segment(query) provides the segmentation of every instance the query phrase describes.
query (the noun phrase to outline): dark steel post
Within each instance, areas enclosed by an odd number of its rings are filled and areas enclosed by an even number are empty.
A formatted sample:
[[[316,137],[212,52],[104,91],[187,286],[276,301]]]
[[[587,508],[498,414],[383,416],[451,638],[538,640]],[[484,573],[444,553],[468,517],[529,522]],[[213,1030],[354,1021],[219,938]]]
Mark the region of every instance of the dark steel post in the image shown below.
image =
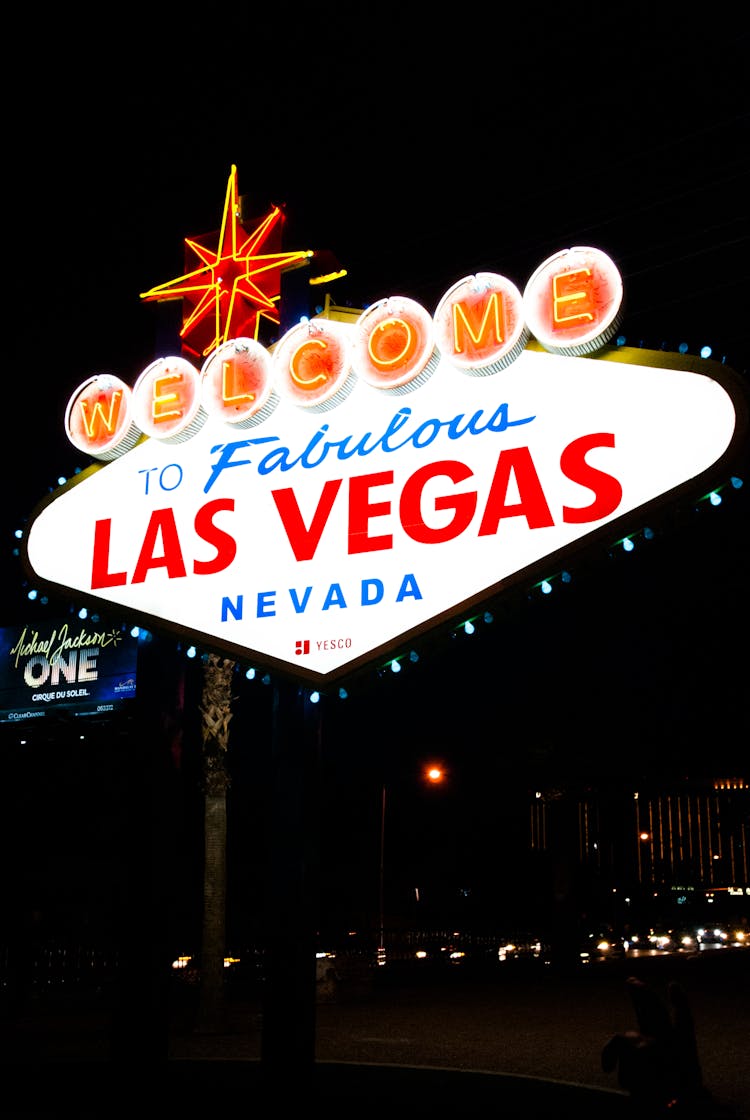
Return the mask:
[[[265,969],[261,1055],[264,1080],[280,1095],[296,1099],[313,1078],[315,1055],[316,984],[316,911],[318,854],[317,789],[321,726],[321,705],[311,704],[308,692],[297,685],[281,682],[275,685],[271,757],[267,788],[269,792],[267,883],[265,902]]]

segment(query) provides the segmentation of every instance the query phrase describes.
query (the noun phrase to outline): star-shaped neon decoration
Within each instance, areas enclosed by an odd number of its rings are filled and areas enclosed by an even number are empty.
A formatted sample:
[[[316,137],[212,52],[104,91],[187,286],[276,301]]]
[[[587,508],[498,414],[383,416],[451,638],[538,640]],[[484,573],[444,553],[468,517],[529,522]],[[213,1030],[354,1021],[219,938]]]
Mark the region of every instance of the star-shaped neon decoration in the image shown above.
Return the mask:
[[[278,310],[281,291],[281,273],[287,269],[302,265],[313,256],[312,251],[281,251],[281,240],[284,212],[276,205],[249,232],[241,220],[236,168],[233,164],[228,182],[220,231],[185,240],[187,265],[189,252],[195,254],[202,263],[197,268],[141,294],[140,298],[149,302],[183,299],[183,322],[180,334],[184,349],[204,359],[225,341],[240,337],[258,338],[261,322],[265,319],[278,325],[280,321]]]

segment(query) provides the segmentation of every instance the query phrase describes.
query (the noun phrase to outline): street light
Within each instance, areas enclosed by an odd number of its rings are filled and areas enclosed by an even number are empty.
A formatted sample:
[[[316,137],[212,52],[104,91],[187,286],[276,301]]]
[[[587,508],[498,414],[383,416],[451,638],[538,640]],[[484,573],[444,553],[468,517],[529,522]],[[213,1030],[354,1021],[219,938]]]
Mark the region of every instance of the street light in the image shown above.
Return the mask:
[[[382,966],[386,964],[385,931],[384,883],[385,875],[385,835],[387,788],[384,782],[381,788],[380,852],[379,871],[379,942],[377,950],[377,965]],[[429,763],[422,766],[422,776],[430,785],[440,784],[445,779],[445,768],[437,763]]]
[[[377,952],[377,966],[383,966],[386,962],[386,953],[384,943],[384,868],[385,834],[386,796],[386,785],[383,783],[381,798],[381,815],[379,885],[379,942]]]

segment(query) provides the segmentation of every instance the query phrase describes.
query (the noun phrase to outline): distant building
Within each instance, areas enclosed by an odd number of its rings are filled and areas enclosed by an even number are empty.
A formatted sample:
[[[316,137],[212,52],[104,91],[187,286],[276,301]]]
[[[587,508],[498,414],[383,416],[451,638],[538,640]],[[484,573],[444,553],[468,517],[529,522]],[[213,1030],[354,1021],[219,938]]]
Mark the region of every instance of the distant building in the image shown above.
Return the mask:
[[[705,910],[710,903],[741,916],[750,914],[750,779],[734,777],[711,780],[689,780],[666,789],[648,781],[636,788],[537,791],[532,799],[530,815],[530,840],[532,851],[560,866],[575,867],[575,881],[569,882],[580,908],[623,921],[628,913],[647,913],[654,918],[674,918],[680,907]]]

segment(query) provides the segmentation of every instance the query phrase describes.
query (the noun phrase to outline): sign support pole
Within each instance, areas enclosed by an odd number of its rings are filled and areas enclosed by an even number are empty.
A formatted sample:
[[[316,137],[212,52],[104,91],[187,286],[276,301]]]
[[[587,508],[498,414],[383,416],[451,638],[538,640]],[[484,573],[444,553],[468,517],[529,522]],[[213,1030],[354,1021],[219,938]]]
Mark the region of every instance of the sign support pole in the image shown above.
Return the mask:
[[[270,1087],[297,1100],[301,1089],[312,1085],[315,1055],[316,951],[316,924],[318,805],[317,785],[321,732],[321,706],[312,704],[301,687],[282,681],[274,686],[272,739],[266,787],[269,791],[267,882],[265,898],[264,986],[261,1061],[264,1080]]]

